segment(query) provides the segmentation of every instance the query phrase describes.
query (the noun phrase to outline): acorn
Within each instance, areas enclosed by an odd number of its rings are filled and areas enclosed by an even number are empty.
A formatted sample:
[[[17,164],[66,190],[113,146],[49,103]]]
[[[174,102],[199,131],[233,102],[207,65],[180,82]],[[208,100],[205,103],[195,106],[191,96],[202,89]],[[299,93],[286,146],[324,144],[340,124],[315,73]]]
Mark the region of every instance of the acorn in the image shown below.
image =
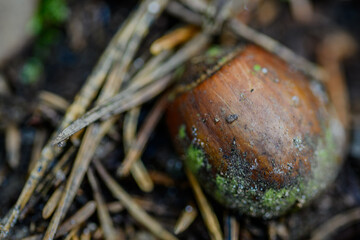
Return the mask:
[[[345,123],[341,121],[324,84],[308,78],[274,55],[254,45],[248,45],[219,56],[212,50],[190,63],[183,80],[175,91],[166,114],[167,124],[177,150],[183,156],[186,167],[191,170],[207,193],[228,208],[235,209],[246,215],[268,219],[281,215],[292,209],[304,206],[333,181],[339,171],[345,153],[346,131]]]

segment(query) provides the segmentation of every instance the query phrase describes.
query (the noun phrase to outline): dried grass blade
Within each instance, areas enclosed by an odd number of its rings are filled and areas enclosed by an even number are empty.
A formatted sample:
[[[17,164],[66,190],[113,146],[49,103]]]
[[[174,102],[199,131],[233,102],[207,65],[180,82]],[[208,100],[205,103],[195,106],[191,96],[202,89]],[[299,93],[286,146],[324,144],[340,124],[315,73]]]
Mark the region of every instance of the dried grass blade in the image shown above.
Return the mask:
[[[171,240],[178,239],[166,230],[154,219],[145,212],[142,208],[138,206],[126,191],[120,187],[120,186],[107,172],[98,160],[94,159],[94,164],[101,177],[109,189],[116,198],[121,201],[121,202],[128,211],[132,217],[151,232],[155,236],[160,239]]]
[[[242,37],[249,41],[254,43],[264,48],[270,52],[278,56],[288,63],[294,66],[307,75],[311,77],[320,81],[325,81],[325,71],[319,66],[310,62],[304,58],[294,53],[294,52],[277,41],[249,27],[238,20],[232,19],[229,23],[230,28],[237,34]]]
[[[84,230],[80,237],[80,240],[91,240],[91,235],[90,231],[86,231]]]
[[[45,91],[41,91],[38,96],[39,100],[48,105],[52,108],[56,110],[64,111],[64,113],[69,106],[68,100],[67,102],[64,98],[63,98],[51,92]]]
[[[60,185],[64,180],[66,175],[69,171],[70,165],[65,165],[67,164],[70,157],[74,153],[75,149],[74,147],[70,147],[56,164],[53,168],[41,182],[39,183],[34,191],[34,194],[36,197],[31,198],[27,205],[24,208],[20,215],[20,219],[24,219],[26,216],[29,210],[33,209],[34,207],[38,202],[41,198],[43,196],[47,195],[51,188],[55,186],[55,187]]]
[[[172,15],[186,22],[197,25],[197,26],[201,26],[203,22],[203,17],[199,14],[189,9],[182,4],[176,1],[171,1],[168,6],[167,8],[167,12],[168,12]]]
[[[89,201],[72,216],[65,221],[64,222],[59,228],[58,233],[57,231],[56,237],[60,237],[64,235],[70,231],[83,223],[94,213],[96,209],[96,205],[95,201]]]
[[[89,127],[86,131],[72,170],[67,182],[64,193],[57,209],[46,231],[44,239],[53,239],[53,237],[61,220],[66,213],[71,204],[87,170],[91,159],[98,145],[103,137],[111,128],[116,119],[113,118],[101,124],[96,124]],[[102,90],[98,99],[97,104],[114,95],[120,88],[126,74],[128,68],[139,46],[142,39],[147,32],[152,23],[162,11],[164,9],[167,2],[166,0],[150,0],[145,2],[146,5],[150,6],[150,4],[157,3],[159,7],[157,12],[150,11],[149,8],[140,19],[133,32],[121,61],[119,62],[119,66],[114,67],[107,80],[106,84]]]
[[[69,233],[64,239],[65,240],[77,240],[77,234],[80,228],[79,227],[78,225],[76,228],[72,229]]]
[[[23,238],[20,240],[41,240],[42,236],[41,234],[36,234],[38,235],[35,235]]]
[[[182,212],[177,221],[174,227],[174,232],[175,234],[179,234],[183,232],[192,224],[196,217],[197,217],[198,213],[197,209],[191,204],[188,204]]]
[[[150,52],[154,55],[156,55],[164,51],[169,50],[170,50],[183,43],[187,41],[197,34],[200,30],[199,28],[193,25],[188,25],[181,27],[174,30],[161,37],[153,42],[150,47]]]
[[[132,87],[132,84],[126,89],[99,106],[96,107],[87,112],[84,116],[78,119],[66,128],[57,136],[53,142],[53,144],[57,144],[65,140],[78,131],[103,117],[120,113],[138,105],[148,100],[156,94],[164,89],[170,82],[163,78],[156,81],[143,89],[143,91],[139,91],[139,87]],[[210,37],[205,34],[198,34],[181,49],[160,67],[156,69],[148,75],[146,77],[151,80],[158,79],[169,73],[190,58],[201,52],[207,45]],[[141,93],[142,97],[135,100],[135,96],[139,94],[137,93]],[[161,81],[169,82],[167,83],[161,83]],[[135,94],[132,96],[128,95]]]
[[[137,92],[132,94],[124,90],[118,95],[110,99],[104,103],[99,106],[94,108],[91,110],[81,118],[73,122],[69,127],[65,128],[61,134],[55,139],[53,143],[56,144],[66,139],[73,134],[85,127],[94,122],[102,117],[106,117],[107,118],[113,115],[118,114],[124,112],[145,102],[151,99],[157,95],[165,89],[171,82],[171,75],[168,75],[157,81],[151,84],[145,88]]]
[[[37,160],[40,158],[42,149],[46,141],[46,131],[43,129],[37,129],[35,135],[32,152],[31,159],[29,164],[28,171],[30,173],[32,169],[33,169],[35,165]]]
[[[102,229],[103,229],[104,237],[107,240],[114,240],[118,239],[117,234],[108,210],[105,204],[105,202],[102,196],[100,188],[97,180],[92,169],[93,168],[89,168],[87,173],[88,179],[92,188],[95,201],[96,201],[98,217],[99,218]]]
[[[329,239],[331,235],[337,231],[341,228],[355,222],[359,222],[360,220],[360,208],[355,208],[339,214],[331,218],[325,222],[312,232],[310,240],[314,240]]]
[[[225,239],[234,240],[240,239],[239,238],[239,224],[235,217],[227,214],[225,214],[224,219],[224,225]]]
[[[78,117],[83,114],[94,98],[97,94],[114,60],[118,57],[118,51],[128,42],[129,36],[125,35],[127,29],[133,27],[137,21],[130,21],[138,18],[144,12],[148,10],[144,3],[142,4],[132,18],[119,29],[100,58],[97,64],[88,78],[84,86],[76,97],[74,102],[68,109],[58,129],[62,129],[72,122]],[[16,222],[21,211],[29,200],[34,190],[50,164],[53,160],[62,150],[61,148],[55,147],[49,141],[42,151],[40,159],[38,160],[27,181],[14,207],[8,212],[7,216],[0,225],[0,238],[6,236],[11,228]],[[58,134],[55,132],[53,138]]]
[[[48,219],[52,214],[54,212],[59,201],[62,193],[63,191],[63,186],[61,186],[57,188],[51,196],[45,205],[42,212],[42,216],[44,219]]]
[[[131,145],[135,140],[136,131],[138,119],[140,111],[140,106],[132,109],[125,115],[124,119],[123,136],[124,148],[127,153]],[[149,192],[153,190],[154,185],[150,177],[146,168],[140,159],[136,160],[131,168],[131,173],[136,182],[140,189],[145,192]]]
[[[76,158],[72,169],[70,175],[67,180],[65,189],[55,213],[52,218],[46,231],[44,239],[52,239],[55,234],[59,224],[61,220],[67,211],[71,204],[81,183],[89,164],[92,157],[98,145],[102,138],[111,127],[115,119],[110,119],[107,121],[102,123],[101,125],[95,124],[90,127],[86,130],[85,135]]]
[[[20,158],[21,138],[21,133],[17,125],[13,123],[8,125],[5,131],[5,138],[6,154],[8,163],[11,168],[14,169],[18,167],[20,163]]]
[[[139,159],[143,151],[150,136],[160,119],[168,103],[168,96],[166,93],[155,105],[147,117],[144,123],[139,132],[136,140],[130,147],[121,166],[118,168],[117,173],[120,176],[124,176],[128,174],[134,162]]]
[[[147,84],[155,80],[153,79],[148,77],[156,68],[160,68],[161,67],[161,63],[167,58],[168,58],[171,53],[170,51],[164,51],[162,52],[156,56],[152,57],[140,71],[135,75],[131,81],[130,85],[127,89],[127,91],[133,91],[139,89]]]
[[[200,187],[199,183],[197,181],[194,176],[190,171],[190,170],[186,168],[185,171],[188,178],[191,186],[193,190],[195,196],[201,213],[206,226],[209,231],[211,239],[217,240],[221,240],[222,239],[222,235],[220,225],[217,218]]]

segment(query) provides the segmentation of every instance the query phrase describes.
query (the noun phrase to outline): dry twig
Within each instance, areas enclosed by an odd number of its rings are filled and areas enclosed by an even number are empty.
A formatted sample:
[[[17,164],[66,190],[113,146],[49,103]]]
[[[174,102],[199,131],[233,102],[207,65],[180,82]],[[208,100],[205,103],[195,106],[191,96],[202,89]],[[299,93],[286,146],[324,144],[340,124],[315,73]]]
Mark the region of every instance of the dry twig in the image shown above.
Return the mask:
[[[63,192],[63,186],[59,186],[53,193],[45,205],[42,212],[42,216],[44,219],[48,219],[53,213],[55,210],[60,199],[61,195]]]
[[[310,62],[304,58],[294,53],[294,52],[277,41],[247,26],[235,18],[229,21],[229,26],[235,33],[249,41],[254,43],[264,48],[270,52],[278,56],[285,61],[301,71],[306,75],[311,77],[316,80],[325,81],[326,74],[322,68]]]
[[[115,240],[119,238],[116,235],[116,231],[109,213],[104,200],[102,196],[100,188],[97,180],[92,169],[90,168],[89,168],[87,173],[88,179],[92,188],[95,201],[96,201],[98,217],[99,218],[102,229],[103,229],[104,237],[107,240]]]
[[[182,212],[177,221],[174,227],[174,232],[175,234],[179,234],[186,230],[193,222],[197,216],[198,214],[198,212],[196,208],[191,204],[188,204]]]
[[[200,185],[199,184],[192,173],[186,167],[185,171],[196,198],[198,205],[199,208],[206,226],[209,231],[211,239],[218,240],[222,239],[222,235],[220,226],[217,218],[205,196],[201,189]]]
[[[10,167],[14,169],[18,167],[20,163],[20,158],[21,138],[21,133],[17,125],[13,123],[14,124],[9,124],[6,129],[5,136],[6,134],[6,150],[7,160]]]
[[[150,52],[155,55],[159,54],[161,52],[166,50],[170,50],[192,38],[194,35],[198,33],[200,29],[199,28],[192,25],[188,25],[183,27],[174,30],[165,35],[153,42],[151,46],[150,47]]]
[[[130,110],[124,117],[123,138],[125,152],[129,153],[128,152],[131,146],[135,142],[137,124],[140,111],[139,107]],[[152,180],[149,176],[148,172],[141,159],[137,159],[134,163],[131,168],[131,173],[136,182],[141,190],[148,192],[152,191],[154,186]]]
[[[149,115],[145,121],[144,125],[141,128],[139,132],[136,140],[131,146],[122,164],[117,171],[117,175],[124,176],[128,174],[134,162],[138,160],[140,157],[152,132],[156,126],[162,115],[167,105],[168,101],[168,96],[167,94],[162,97],[154,107]]]
[[[121,201],[121,202],[128,211],[133,218],[145,227],[159,239],[171,240],[178,239],[175,237],[161,226],[158,222],[146,213],[142,208],[138,206],[126,192],[120,186],[106,171],[103,167],[98,160],[94,159],[93,163],[94,162],[96,169],[103,180],[112,193],[117,199]]]
[[[95,201],[89,201],[73,215],[66,220],[59,228],[56,234],[56,237],[64,236],[67,233],[73,229],[76,228],[82,224],[94,213],[96,209],[96,205]]]
[[[95,124],[86,129],[85,134],[66,185],[65,189],[56,211],[51,221],[45,234],[45,239],[52,239],[56,232],[58,225],[70,206],[81,183],[85,173],[88,168],[89,164],[98,145],[103,137],[111,128],[116,119],[112,118],[100,124]],[[139,46],[141,40],[147,32],[150,25],[166,6],[167,0],[157,0],[156,2],[159,8],[156,12],[152,11],[149,7],[155,1],[146,1],[144,3],[146,10],[139,19],[134,19],[130,23],[134,25],[134,29],[129,30],[130,37],[128,43],[124,43],[127,45],[123,55],[119,63],[112,68],[108,78],[97,100],[97,104],[114,95],[119,89],[125,77],[128,68]]]
[[[360,221],[360,208],[355,208],[339,214],[335,216],[328,220],[316,229],[315,230],[311,235],[311,240],[318,240],[327,239],[333,234],[341,228],[342,228],[356,222]]]
[[[103,117],[121,113],[142,103],[148,100],[162,91],[172,82],[167,77],[163,77],[190,58],[194,56],[207,46],[209,39],[208,35],[202,34],[197,35],[160,67],[156,69],[150,74],[146,76],[148,80],[163,78],[143,88],[143,90],[139,92],[139,87],[133,88],[131,85],[126,89],[97,107],[93,108],[82,117],[73,122],[71,125],[66,128],[57,136],[53,142],[53,144],[58,144],[71,136],[71,135],[85,127]]]
[[[58,129],[62,129],[72,122],[78,117],[83,114],[94,98],[97,94],[104,81],[108,71],[111,67],[113,63],[119,56],[119,52],[122,52],[125,48],[124,43],[130,38],[126,31],[128,28],[132,28],[136,22],[130,22],[131,24],[125,23],[124,27],[120,28],[104,52],[99,61],[88,78],[84,86],[76,97],[74,102],[68,109]],[[42,151],[40,159],[36,163],[15,205],[8,213],[0,225],[0,237],[5,237],[8,233],[10,229],[16,222],[20,213],[28,202],[34,190],[48,168],[49,165],[53,162],[54,158],[62,152],[62,148],[57,147],[48,142]],[[141,11],[136,12],[133,17],[136,19],[143,14],[141,13],[148,10],[142,5]],[[58,134],[55,131],[54,137]]]

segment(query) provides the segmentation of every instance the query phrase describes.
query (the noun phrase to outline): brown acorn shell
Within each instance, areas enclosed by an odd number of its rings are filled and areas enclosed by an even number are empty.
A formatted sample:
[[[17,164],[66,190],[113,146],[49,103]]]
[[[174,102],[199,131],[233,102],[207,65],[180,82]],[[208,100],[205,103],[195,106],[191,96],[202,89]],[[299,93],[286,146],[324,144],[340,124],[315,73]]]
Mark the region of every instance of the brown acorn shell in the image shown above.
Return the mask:
[[[208,77],[198,79],[180,92],[168,108],[167,117],[170,132],[178,146],[186,147],[191,144],[204,152],[208,166],[211,170],[204,174],[211,175],[206,177],[200,176],[200,182],[207,182],[206,178],[214,178],[218,175],[222,176],[231,171],[234,166],[242,168],[242,178],[247,178],[249,182],[248,186],[259,186],[263,194],[268,188],[277,190],[298,184],[305,179],[311,179],[314,166],[319,165],[315,156],[319,150],[319,141],[325,141],[325,134],[333,119],[340,127],[336,128],[342,144],[344,137],[344,129],[337,119],[336,113],[329,100],[324,86],[315,81],[310,81],[283,61],[257,46],[250,45],[241,49],[237,55],[233,57]],[[344,151],[342,146],[338,146],[335,158],[336,163],[332,168],[341,163]],[[179,129],[185,125],[187,143],[179,143]],[[179,150],[184,154],[185,150]]]

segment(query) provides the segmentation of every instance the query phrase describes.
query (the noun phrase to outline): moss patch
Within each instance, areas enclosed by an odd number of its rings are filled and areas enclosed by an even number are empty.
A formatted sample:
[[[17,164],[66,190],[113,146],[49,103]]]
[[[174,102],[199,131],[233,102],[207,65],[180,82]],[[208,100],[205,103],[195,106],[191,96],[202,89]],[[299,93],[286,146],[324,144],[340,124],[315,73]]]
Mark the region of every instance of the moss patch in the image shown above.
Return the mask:
[[[204,160],[204,154],[202,150],[198,148],[195,147],[191,144],[188,148],[186,152],[186,161],[187,165],[189,168],[193,173],[197,173],[199,169],[203,166]]]
[[[292,187],[294,188],[286,189],[288,188],[283,188],[278,190],[272,189],[267,190],[263,196],[263,201],[264,205],[270,208],[275,208],[281,206],[289,206],[293,205],[296,201],[298,196],[301,191],[300,187]]]
[[[253,70],[257,72],[259,72],[261,70],[261,66],[259,64],[255,64],[253,67]]]
[[[211,47],[207,50],[206,54],[210,57],[217,57],[219,56],[223,53],[223,49],[219,46],[217,45],[215,45]]]
[[[181,140],[185,139],[186,135],[186,127],[183,123],[179,128],[178,136],[180,140]]]

